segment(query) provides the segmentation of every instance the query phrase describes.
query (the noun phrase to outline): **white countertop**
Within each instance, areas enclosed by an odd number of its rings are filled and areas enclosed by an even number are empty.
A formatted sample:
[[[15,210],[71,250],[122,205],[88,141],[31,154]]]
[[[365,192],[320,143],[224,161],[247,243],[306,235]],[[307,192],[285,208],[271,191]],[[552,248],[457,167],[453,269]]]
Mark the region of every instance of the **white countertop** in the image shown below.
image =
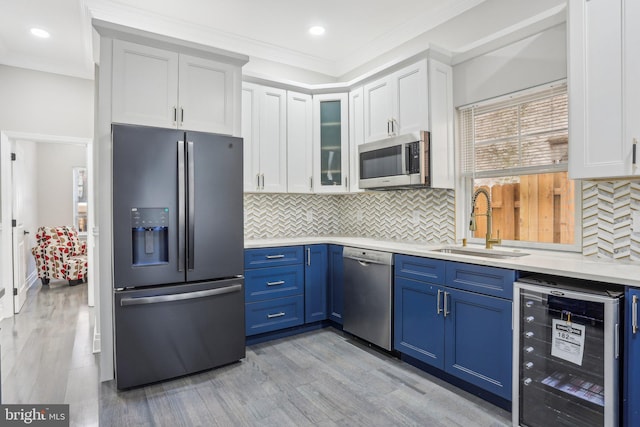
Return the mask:
[[[636,264],[588,258],[576,253],[523,249],[519,252],[525,252],[530,255],[515,258],[499,259],[457,254],[441,253],[434,250],[445,247],[451,247],[455,245],[418,243],[362,238],[331,236],[307,237],[245,240],[245,249],[313,244],[333,244],[363,248],[417,256],[454,261],[540,273],[640,287],[640,264]],[[515,252],[519,250],[498,247],[492,250],[498,252]],[[469,245],[469,248],[483,248],[478,245]]]

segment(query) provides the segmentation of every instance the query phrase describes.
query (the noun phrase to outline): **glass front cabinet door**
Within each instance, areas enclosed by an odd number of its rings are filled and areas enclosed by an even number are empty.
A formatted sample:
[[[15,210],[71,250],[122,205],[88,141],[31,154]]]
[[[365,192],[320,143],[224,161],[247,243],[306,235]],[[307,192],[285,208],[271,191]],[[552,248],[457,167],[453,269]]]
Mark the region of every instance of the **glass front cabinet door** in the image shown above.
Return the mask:
[[[347,192],[349,187],[349,180],[357,178],[349,176],[348,105],[348,93],[326,94],[314,95],[314,161],[313,192]]]

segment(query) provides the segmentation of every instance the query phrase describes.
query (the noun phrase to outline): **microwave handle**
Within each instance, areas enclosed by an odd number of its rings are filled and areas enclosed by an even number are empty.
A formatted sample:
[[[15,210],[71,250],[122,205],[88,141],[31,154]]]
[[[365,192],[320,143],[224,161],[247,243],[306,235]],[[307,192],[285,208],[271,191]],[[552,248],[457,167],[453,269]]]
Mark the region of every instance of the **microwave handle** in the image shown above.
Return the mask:
[[[402,144],[402,150],[404,155],[402,157],[402,162],[401,167],[403,172],[404,170],[404,174],[409,174],[410,160],[411,152],[409,148],[411,146],[408,144]]]

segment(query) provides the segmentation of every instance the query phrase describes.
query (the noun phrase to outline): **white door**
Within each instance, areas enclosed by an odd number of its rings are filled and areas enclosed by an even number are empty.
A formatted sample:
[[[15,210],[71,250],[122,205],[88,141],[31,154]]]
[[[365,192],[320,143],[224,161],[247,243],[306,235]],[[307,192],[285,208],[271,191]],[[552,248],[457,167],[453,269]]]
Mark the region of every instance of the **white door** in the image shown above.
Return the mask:
[[[13,243],[13,270],[14,304],[14,313],[19,313],[26,299],[26,294],[28,286],[27,272],[28,241],[23,220],[24,216],[24,190],[21,184],[25,182],[23,165],[24,159],[23,153],[18,144],[15,150],[16,157],[12,162],[12,180],[13,186],[12,209],[12,218],[16,224],[12,229],[13,231],[12,239]]]

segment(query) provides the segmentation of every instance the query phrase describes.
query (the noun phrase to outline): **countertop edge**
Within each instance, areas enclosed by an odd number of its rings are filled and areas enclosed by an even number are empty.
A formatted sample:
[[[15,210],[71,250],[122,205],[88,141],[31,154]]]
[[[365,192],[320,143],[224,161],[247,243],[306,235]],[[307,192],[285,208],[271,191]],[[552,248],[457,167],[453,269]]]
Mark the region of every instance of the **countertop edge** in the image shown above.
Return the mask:
[[[505,259],[488,258],[466,255],[435,252],[436,249],[454,245],[405,242],[355,237],[331,236],[310,236],[306,237],[262,239],[246,239],[243,246],[247,249],[318,244],[332,244],[370,249],[443,260],[463,262],[471,264],[511,269],[528,272],[554,275],[601,282],[640,287],[640,265],[615,262],[584,257],[580,254],[574,253],[523,249],[522,251],[531,254],[524,257]]]

